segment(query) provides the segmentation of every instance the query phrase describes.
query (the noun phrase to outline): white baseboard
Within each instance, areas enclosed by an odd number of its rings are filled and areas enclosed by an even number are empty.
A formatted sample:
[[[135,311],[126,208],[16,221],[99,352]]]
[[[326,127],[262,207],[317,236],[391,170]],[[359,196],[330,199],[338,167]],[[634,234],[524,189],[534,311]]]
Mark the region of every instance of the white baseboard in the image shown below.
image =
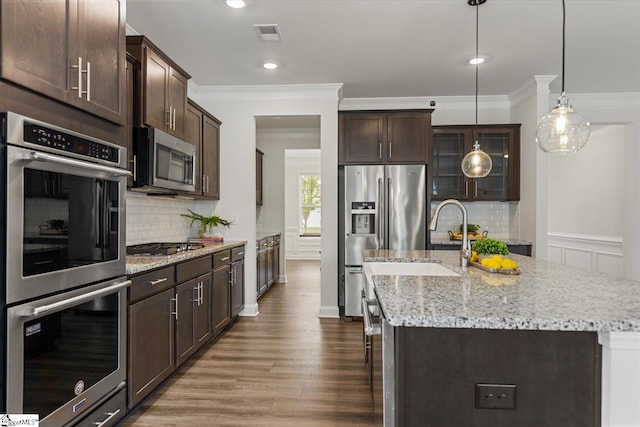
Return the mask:
[[[279,275],[276,279],[275,277],[275,282],[281,284],[286,284],[287,282],[287,276],[285,275]]]
[[[336,306],[321,306],[320,308],[318,317],[323,318],[339,318],[339,308]]]
[[[243,309],[238,315],[242,317],[256,317],[259,313],[259,307],[257,303],[253,303],[255,304],[245,304],[244,308]]]

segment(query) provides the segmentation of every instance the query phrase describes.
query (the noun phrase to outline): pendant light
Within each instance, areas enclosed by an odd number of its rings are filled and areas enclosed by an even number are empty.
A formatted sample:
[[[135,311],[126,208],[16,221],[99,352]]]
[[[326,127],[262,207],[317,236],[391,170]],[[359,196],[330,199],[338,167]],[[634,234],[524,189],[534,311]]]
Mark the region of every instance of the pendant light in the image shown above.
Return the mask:
[[[586,143],[590,134],[590,123],[584,116],[574,111],[565,93],[565,0],[562,0],[563,17],[562,26],[562,66],[561,95],[552,111],[543,117],[539,123],[536,132],[536,140],[538,145],[543,151],[548,153],[569,154],[579,151]]]
[[[475,118],[476,140],[471,152],[467,153],[462,160],[461,167],[462,171],[467,178],[481,178],[485,177],[490,173],[492,166],[492,161],[490,156],[481,149],[477,138],[478,116],[478,61],[475,64]],[[476,58],[479,58],[478,49],[478,44],[479,34],[478,30],[479,16],[478,10],[480,5],[484,4],[487,0],[467,0],[468,4],[476,7]]]

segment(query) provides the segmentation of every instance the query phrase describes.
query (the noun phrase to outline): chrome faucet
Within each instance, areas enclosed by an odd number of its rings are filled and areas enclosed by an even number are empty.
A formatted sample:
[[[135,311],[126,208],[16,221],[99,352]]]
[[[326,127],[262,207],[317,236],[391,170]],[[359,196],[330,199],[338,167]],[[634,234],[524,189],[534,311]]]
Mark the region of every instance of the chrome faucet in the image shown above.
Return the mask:
[[[459,207],[462,212],[463,217],[462,246],[460,254],[460,265],[467,268],[471,254],[469,245],[469,241],[467,232],[468,218],[467,210],[462,203],[454,199],[447,199],[437,205],[433,215],[429,222],[428,226],[429,230],[433,231],[436,229],[439,212],[445,206],[450,204]]]

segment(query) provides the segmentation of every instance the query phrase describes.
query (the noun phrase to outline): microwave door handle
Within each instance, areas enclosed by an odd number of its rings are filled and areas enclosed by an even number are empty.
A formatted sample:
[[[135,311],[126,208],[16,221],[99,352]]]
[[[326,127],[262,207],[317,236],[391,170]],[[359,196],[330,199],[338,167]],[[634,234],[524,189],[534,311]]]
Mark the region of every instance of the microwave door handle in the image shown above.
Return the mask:
[[[132,284],[132,280],[128,280],[100,289],[63,300],[51,304],[32,307],[27,308],[19,313],[21,317],[34,318],[41,316],[52,311],[60,311],[75,305],[81,304],[100,297],[104,296],[120,289],[128,287]]]
[[[132,176],[131,172],[125,169],[120,169],[112,167],[94,164],[88,162],[71,159],[53,155],[36,152],[32,152],[22,158],[25,160],[29,160],[54,163],[61,165],[77,167],[94,171],[107,173],[116,176]]]

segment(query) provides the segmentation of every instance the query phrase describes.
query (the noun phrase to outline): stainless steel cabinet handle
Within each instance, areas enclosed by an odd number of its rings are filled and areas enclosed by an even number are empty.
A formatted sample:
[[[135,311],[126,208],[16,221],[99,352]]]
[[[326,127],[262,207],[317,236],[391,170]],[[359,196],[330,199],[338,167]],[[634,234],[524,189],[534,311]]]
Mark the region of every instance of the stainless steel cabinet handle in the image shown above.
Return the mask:
[[[134,182],[135,182],[137,173],[137,155],[134,155],[133,158],[133,160],[131,161],[133,165],[133,172],[132,170],[133,178]]]
[[[464,194],[467,198],[468,196],[468,182],[469,181],[465,180],[465,189]]]
[[[224,261],[231,259],[228,257],[224,257],[219,260]]]
[[[91,69],[90,62],[87,62],[86,75],[87,73],[87,88],[86,93],[87,97],[87,101],[90,101],[91,99]]]
[[[165,277],[160,279],[149,281],[148,283],[152,285],[152,286],[166,281],[169,279]]]
[[[392,141],[389,141],[389,153],[388,158],[391,159],[392,157]]]
[[[171,312],[170,314],[174,315],[177,322],[178,318],[178,294],[175,294],[175,298],[170,298],[172,299],[170,300],[175,302],[175,312]]]
[[[474,197],[477,197],[478,195],[478,182],[476,181],[474,181]]]
[[[173,130],[177,129],[176,128],[176,109],[174,106],[173,111],[173,123],[172,121]]]
[[[168,118],[166,123],[165,123],[168,128],[171,129],[171,108],[170,106],[168,111],[166,111],[166,115],[168,115]]]
[[[41,265],[50,264],[54,262],[54,260],[44,260],[46,261],[42,261],[34,262],[35,265]]]
[[[241,256],[244,255],[244,252],[239,252],[238,251],[237,256]]]
[[[99,427],[105,426],[108,422],[120,412],[120,409],[115,410],[117,411],[105,413],[109,416],[106,419],[101,422],[94,422],[93,424]]]
[[[32,307],[19,314],[23,317],[37,317],[48,312],[56,310],[61,310],[74,305],[83,303],[110,293],[114,291],[131,285],[131,280],[126,280],[126,281],[109,286],[108,287],[84,294],[47,305]]]
[[[47,154],[36,152],[31,152],[24,160],[29,160],[54,163],[69,166],[79,167],[86,170],[90,170],[108,173],[117,176],[131,176],[131,172],[124,169],[119,169],[107,166],[98,165],[63,157]]]
[[[369,301],[364,298],[361,299],[361,304],[363,312],[364,333],[366,336],[379,335],[381,334],[381,325],[373,322],[371,318],[371,313],[368,309],[369,305],[373,305],[377,304],[375,300]]]
[[[382,142],[379,142],[379,159],[382,159]]]
[[[72,69],[73,68],[78,70],[78,82],[77,86],[73,87],[72,86],[72,90],[78,90],[78,97],[82,99],[82,95],[87,92],[82,90],[82,74],[87,72],[86,70],[82,70],[82,57],[78,57],[78,65],[72,65]]]
[[[209,192],[209,177],[210,176],[206,175],[206,192]]]

